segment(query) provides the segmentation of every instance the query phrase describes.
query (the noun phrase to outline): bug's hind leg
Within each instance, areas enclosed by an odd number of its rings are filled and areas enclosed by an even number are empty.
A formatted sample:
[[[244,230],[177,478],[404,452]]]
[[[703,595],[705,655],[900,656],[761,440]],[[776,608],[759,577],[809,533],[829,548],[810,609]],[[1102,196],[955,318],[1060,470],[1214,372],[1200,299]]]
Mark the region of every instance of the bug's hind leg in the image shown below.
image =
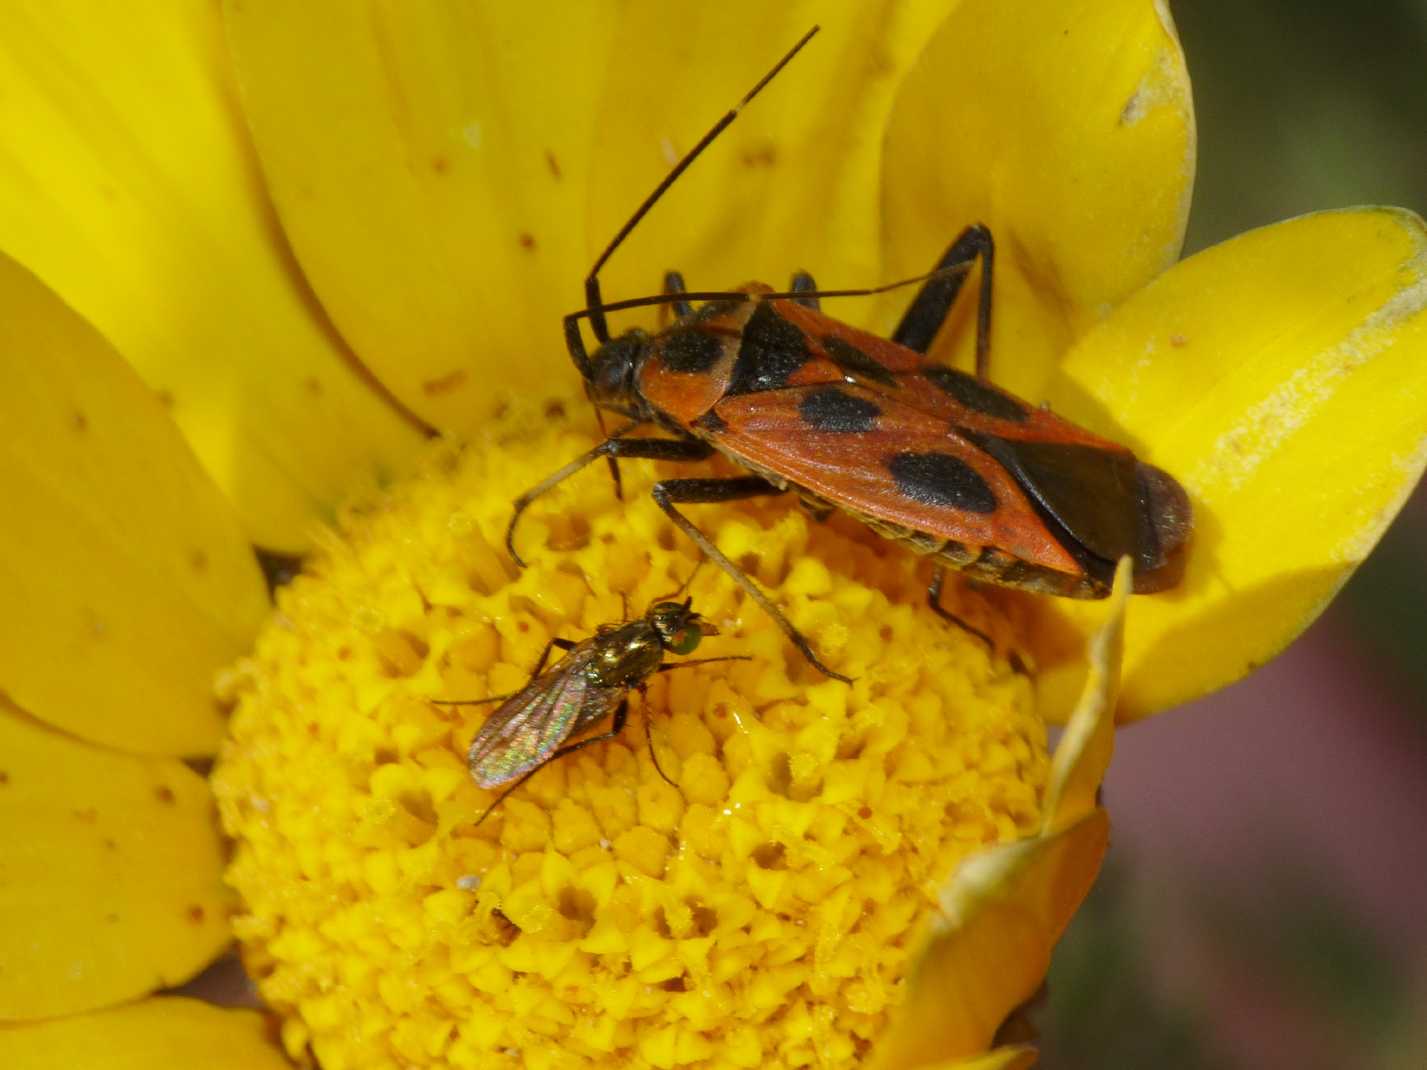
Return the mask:
[[[934,271],[951,273],[930,278],[912,301],[892,337],[893,341],[922,353],[926,353],[946,319],[974,262],[980,257],[982,274],[976,321],[976,375],[983,379],[988,377],[994,267],[994,241],[989,228],[982,224],[974,224],[963,230],[951,244],[936,265]],[[966,267],[963,271],[951,271],[959,267]]]
[[[944,620],[955,625],[985,643],[994,654],[996,650],[995,643],[988,634],[972,625],[940,604],[947,568],[942,565],[935,565],[933,571],[932,578],[927,589],[927,602],[932,611]]]
[[[675,508],[674,503],[715,503],[783,493],[781,489],[761,477],[750,476],[722,479],[683,479],[665,480],[655,484],[651,491],[654,501],[701,551],[730,576],[779,627],[809,663],[828,677],[851,684],[851,678],[831,670],[817,656],[807,640],[748,575],[721,552],[713,542]]]
[[[805,271],[798,271],[792,275],[789,290],[794,294],[815,293],[818,287],[812,275]],[[795,302],[814,311],[820,311],[820,301],[815,295],[806,297],[794,297]]]

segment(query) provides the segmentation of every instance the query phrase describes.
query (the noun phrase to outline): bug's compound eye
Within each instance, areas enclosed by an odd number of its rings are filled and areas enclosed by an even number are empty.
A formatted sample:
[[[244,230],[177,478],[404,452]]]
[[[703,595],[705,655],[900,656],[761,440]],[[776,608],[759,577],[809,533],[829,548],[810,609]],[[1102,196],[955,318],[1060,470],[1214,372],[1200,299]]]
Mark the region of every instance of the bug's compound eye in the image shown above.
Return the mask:
[[[702,631],[693,625],[679,629],[671,636],[667,644],[672,652],[682,655],[688,654],[696,650],[702,641],[703,635]]]

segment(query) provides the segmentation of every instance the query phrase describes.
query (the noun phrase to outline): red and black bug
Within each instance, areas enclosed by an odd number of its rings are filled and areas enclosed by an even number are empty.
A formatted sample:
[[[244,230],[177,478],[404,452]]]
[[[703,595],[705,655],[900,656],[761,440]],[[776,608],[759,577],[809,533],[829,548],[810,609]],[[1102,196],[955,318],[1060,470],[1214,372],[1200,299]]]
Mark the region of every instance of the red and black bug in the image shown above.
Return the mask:
[[[600,626],[593,636],[578,642],[555,637],[546,645],[526,685],[516,692],[477,700],[447,703],[454,705],[501,703],[477,732],[468,750],[468,767],[472,777],[484,789],[510,784],[475,822],[479,825],[506,797],[549,762],[618,735],[627,723],[629,691],[643,689],[652,674],[713,662],[748,659],[740,654],[664,664],[665,652],[686,655],[697,649],[704,637],[718,635],[716,627],[691,609],[691,600],[654,602],[640,619]],[[612,717],[608,731],[572,743],[568,742],[607,717]],[[554,648],[568,652],[552,668],[544,668]],[[649,738],[650,754],[660,775],[669,780],[659,765]]]
[[[608,458],[618,486],[617,458],[699,461],[719,451],[751,473],[732,479],[663,479],[651,489],[659,508],[762,607],[809,660],[827,675],[846,680],[822,664],[804,638],[759,588],[675,507],[794,491],[817,515],[838,508],[936,561],[927,596],[937,614],[968,628],[939,604],[946,567],[1001,585],[1072,598],[1099,598],[1108,594],[1118,558],[1131,557],[1136,592],[1159,591],[1178,583],[1192,523],[1188,497],[1170,474],[1137,460],[1131,451],[998,389],[987,379],[995,245],[988,227],[970,225],[954,240],[925,281],[889,340],[829,318],[820,311],[819,297],[868,295],[892,288],[822,291],[801,271],[785,293],[755,282],[733,291],[688,292],[679,273],[669,272],[661,295],[604,303],[597,276],[611,254],[675,180],[817,31],[816,26],[685,155],[633,214],[595,263],[585,283],[586,307],[563,318],[567,347],[595,406],[627,417],[623,428],[518,498],[506,537],[512,557],[517,520],[532,501],[599,457]],[[931,362],[926,355],[976,261],[981,263],[974,375]],[[612,338],[605,319],[608,312],[656,304],[672,304],[677,320],[656,334],[634,329]],[[600,346],[588,355],[579,326],[587,318]],[[672,437],[627,438],[631,431],[650,424]]]

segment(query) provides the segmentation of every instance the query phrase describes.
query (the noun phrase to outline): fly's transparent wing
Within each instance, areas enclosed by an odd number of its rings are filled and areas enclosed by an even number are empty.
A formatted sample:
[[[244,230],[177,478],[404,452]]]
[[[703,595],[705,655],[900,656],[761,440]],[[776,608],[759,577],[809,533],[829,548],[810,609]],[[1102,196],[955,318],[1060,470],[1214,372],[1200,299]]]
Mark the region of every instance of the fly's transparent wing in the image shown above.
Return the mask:
[[[483,788],[491,788],[515,779],[546,761],[572,733],[577,723],[588,723],[603,715],[590,707],[607,710],[618,696],[614,690],[591,684],[584,671],[591,652],[579,647],[550,670],[546,671],[496,709],[477,733],[468,751],[468,766],[473,779]]]

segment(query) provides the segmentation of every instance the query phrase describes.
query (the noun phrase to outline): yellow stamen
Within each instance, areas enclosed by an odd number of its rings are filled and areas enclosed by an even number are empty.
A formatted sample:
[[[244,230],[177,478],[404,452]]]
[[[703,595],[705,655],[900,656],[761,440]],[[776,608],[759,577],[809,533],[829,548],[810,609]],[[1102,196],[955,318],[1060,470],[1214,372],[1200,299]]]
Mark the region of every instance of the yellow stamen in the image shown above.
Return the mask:
[[[238,842],[229,877],[246,904],[234,924],[263,997],[285,1017],[284,1042],[293,1053],[310,1046],[326,1070],[396,1061],[406,1065],[527,1065],[852,1065],[875,1045],[946,876],[970,851],[1037,831],[1048,762],[1027,679],[924,608],[925,566],[909,552],[840,520],[819,525],[786,499],[689,509],[698,524],[761,582],[832,666],[857,678],[851,687],[820,677],[721,571],[701,568],[688,589],[694,608],[720,628],[697,655],[749,654],[753,658],[655,675],[622,736],[541,769],[478,828],[473,824],[495,796],[468,777],[464,751],[491,708],[439,703],[519,690],[549,637],[578,639],[676,589],[694,569],[697,555],[647,497],[655,465],[625,463],[625,501],[616,501],[602,469],[592,468],[532,507],[517,537],[530,568],[517,570],[500,547],[512,497],[590,445],[584,412],[571,403],[523,400],[464,451],[440,446],[417,479],[350,507],[303,575],[280,593],[278,612],[228,684],[239,704],[213,782],[227,830]],[[976,626],[1004,636],[1012,626],[976,595],[952,606]],[[659,763],[679,786],[666,784],[650,761],[641,720],[648,715]]]

